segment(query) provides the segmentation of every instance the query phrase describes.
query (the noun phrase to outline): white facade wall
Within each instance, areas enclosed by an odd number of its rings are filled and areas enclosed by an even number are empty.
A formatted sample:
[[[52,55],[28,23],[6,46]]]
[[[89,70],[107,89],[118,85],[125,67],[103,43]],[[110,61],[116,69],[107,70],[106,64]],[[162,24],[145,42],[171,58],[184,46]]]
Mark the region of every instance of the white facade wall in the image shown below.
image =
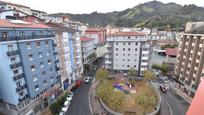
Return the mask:
[[[84,57],[82,57],[85,65],[87,63],[91,60],[87,59],[87,57],[95,52],[95,51],[94,47],[95,49],[94,40],[90,40],[92,41],[86,41],[82,42],[82,51],[83,55],[82,56]]]
[[[135,70],[139,70],[139,65],[141,60],[141,68],[142,71],[147,69],[148,68],[149,52],[149,46],[146,41],[148,40],[147,36],[112,36],[107,39],[106,50],[105,61],[105,65],[107,69],[120,70],[129,70],[130,68],[134,68]],[[140,48],[142,51],[141,59],[140,58]]]

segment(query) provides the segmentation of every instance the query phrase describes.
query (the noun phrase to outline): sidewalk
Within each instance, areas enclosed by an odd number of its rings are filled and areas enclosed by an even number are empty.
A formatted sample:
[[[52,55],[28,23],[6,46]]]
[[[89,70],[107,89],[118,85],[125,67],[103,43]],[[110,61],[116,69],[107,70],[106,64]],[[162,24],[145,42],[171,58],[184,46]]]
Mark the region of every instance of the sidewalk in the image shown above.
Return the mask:
[[[93,114],[94,115],[109,115],[105,113],[107,112],[105,111],[100,103],[98,98],[96,98],[96,90],[95,92],[96,88],[96,87],[99,82],[97,80],[95,83],[94,81],[90,89],[90,102]]]

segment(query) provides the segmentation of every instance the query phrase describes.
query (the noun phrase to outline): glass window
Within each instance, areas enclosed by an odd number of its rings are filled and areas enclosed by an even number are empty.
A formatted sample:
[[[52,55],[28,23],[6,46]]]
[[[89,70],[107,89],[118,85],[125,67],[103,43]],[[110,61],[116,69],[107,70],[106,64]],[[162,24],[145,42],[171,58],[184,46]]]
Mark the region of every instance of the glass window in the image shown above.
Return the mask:
[[[42,56],[42,52],[38,52],[38,57],[41,58]]]
[[[39,48],[40,46],[40,41],[37,41],[36,43],[36,47]]]
[[[118,45],[118,42],[116,42],[116,45]]]
[[[135,45],[138,45],[138,42],[136,42]]]
[[[116,48],[116,51],[118,51],[118,48]]]
[[[128,45],[131,45],[131,42],[128,42]]]
[[[135,48],[135,51],[137,51],[137,48]]]
[[[29,54],[31,55],[28,55],[29,59],[29,61],[32,61],[33,59],[33,54]]]
[[[20,32],[20,37],[24,37],[24,32]]]
[[[14,76],[18,75],[19,71],[18,69],[17,69],[13,71],[14,75]]]
[[[44,80],[43,83],[45,85],[47,85],[47,80]]]
[[[40,62],[40,67],[43,68],[44,66],[44,62]]]
[[[45,41],[45,45],[48,46],[49,45],[49,41]]]
[[[130,48],[128,48],[128,51],[130,51]]]
[[[48,62],[48,64],[51,64],[51,59],[49,59]]]
[[[8,45],[8,51],[12,51],[13,49],[13,45]]]
[[[35,71],[35,65],[31,65],[30,69],[31,67],[31,71]]]
[[[44,71],[42,72],[41,73],[42,77],[45,77],[45,71]]]
[[[31,49],[31,47],[30,43],[26,43],[27,49]]]
[[[50,79],[52,82],[54,78],[53,77],[52,75],[50,78]]]
[[[2,38],[6,39],[8,37],[8,33],[6,32],[2,32]]]
[[[37,81],[37,76],[35,75],[33,76],[32,77],[33,81]]]
[[[37,92],[39,90],[39,86],[38,85],[34,85],[36,86],[34,87]]]
[[[48,57],[50,54],[50,50],[48,50],[46,54]]]

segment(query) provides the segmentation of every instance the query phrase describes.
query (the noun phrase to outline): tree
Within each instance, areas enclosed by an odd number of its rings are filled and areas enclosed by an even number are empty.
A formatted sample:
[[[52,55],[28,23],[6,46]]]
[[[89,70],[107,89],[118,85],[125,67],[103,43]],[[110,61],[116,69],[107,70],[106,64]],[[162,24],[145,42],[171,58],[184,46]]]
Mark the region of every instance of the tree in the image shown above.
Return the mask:
[[[136,70],[133,70],[135,69],[131,67],[128,71],[128,75],[131,76],[135,76],[136,74]]]
[[[152,69],[160,70],[162,73],[163,74],[165,75],[168,71],[168,66],[165,64],[160,65],[158,64],[153,64],[152,67]]]
[[[151,80],[155,78],[155,74],[151,71],[149,70],[145,70],[144,72],[143,70],[143,75],[146,79]]]
[[[109,76],[109,74],[107,70],[103,68],[101,69],[99,69],[96,73],[96,79],[99,80],[103,80],[108,78]]]

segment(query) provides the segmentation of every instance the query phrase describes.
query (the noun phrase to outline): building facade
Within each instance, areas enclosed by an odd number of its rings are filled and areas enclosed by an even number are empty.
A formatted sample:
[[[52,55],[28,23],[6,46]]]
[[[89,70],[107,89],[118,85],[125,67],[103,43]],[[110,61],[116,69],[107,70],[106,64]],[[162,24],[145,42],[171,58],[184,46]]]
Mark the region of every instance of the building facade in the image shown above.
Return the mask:
[[[1,29],[0,32],[1,36],[0,43],[0,59],[5,61],[1,61],[0,64],[5,66],[0,66],[0,86],[1,96],[6,108],[8,108],[9,114],[37,114],[45,108],[55,99],[57,95],[57,91],[60,87],[59,80],[60,82],[59,65],[57,59],[57,54],[55,44],[55,38],[54,31],[47,26],[42,24],[22,23],[18,23],[21,21],[16,21],[0,20],[0,25]]]
[[[82,57],[82,61],[84,66],[84,70],[89,71],[92,66],[93,68],[93,62],[96,58],[95,47],[94,43],[94,39],[93,38],[85,37],[81,37],[81,43]]]
[[[183,93],[190,97],[193,97],[198,86],[200,82],[200,77],[202,77],[204,73],[204,68],[203,70],[204,62],[204,33],[184,33],[180,35],[178,51],[177,57],[177,61],[175,69],[175,72],[181,84],[180,88]]]
[[[146,70],[148,68],[149,52],[149,45],[147,42],[147,38],[145,34],[136,32],[118,32],[111,34],[107,39],[106,46],[105,65],[106,68],[110,70],[121,71],[125,72],[125,73],[131,68],[133,68],[140,73],[137,74],[141,75],[140,71]]]
[[[87,37],[94,38],[94,44],[97,46],[101,46],[105,44],[106,40],[106,29],[102,28],[88,28],[85,30],[85,34]]]

